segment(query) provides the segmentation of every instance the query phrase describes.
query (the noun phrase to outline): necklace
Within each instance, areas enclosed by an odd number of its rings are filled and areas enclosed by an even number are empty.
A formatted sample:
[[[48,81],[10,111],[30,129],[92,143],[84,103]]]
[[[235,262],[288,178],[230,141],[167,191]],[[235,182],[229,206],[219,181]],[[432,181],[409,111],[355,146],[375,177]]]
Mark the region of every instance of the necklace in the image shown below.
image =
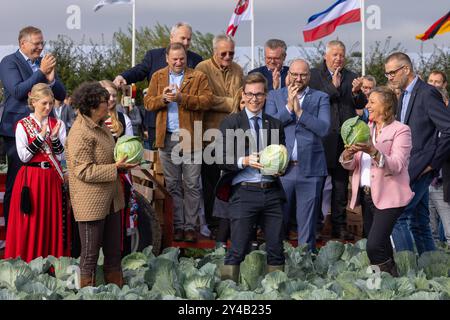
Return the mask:
[[[385,124],[385,123],[384,121],[379,129],[377,124],[376,122],[374,127],[375,131],[375,142],[376,140],[381,133],[383,128],[384,128]]]

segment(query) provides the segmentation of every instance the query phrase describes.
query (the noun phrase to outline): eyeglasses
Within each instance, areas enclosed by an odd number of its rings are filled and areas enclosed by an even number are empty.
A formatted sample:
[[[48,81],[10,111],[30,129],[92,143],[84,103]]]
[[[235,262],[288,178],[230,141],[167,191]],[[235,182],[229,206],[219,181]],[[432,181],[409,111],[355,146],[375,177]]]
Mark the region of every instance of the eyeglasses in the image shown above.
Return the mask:
[[[37,42],[35,42],[27,41],[35,47],[40,47],[38,46],[45,47],[46,43],[45,41]]]
[[[263,99],[266,95],[265,93],[259,92],[261,93],[244,92],[244,94],[247,98],[251,100],[252,98],[253,100],[253,97],[257,99],[258,100],[259,100]]]
[[[230,57],[234,57],[235,52],[233,51],[223,51],[225,52],[221,52],[220,55],[223,59],[224,58],[228,55]]]
[[[303,79],[307,79],[309,75],[310,74],[291,73],[293,72],[288,71],[290,75],[291,76],[296,79],[296,78],[301,77]]]
[[[282,60],[282,57],[266,57],[266,60],[271,61],[271,60],[275,61],[279,61]]]
[[[385,77],[387,78],[392,77],[392,78],[396,76],[394,75],[396,75],[398,71],[405,67],[405,65],[402,66],[392,71],[384,73]]]

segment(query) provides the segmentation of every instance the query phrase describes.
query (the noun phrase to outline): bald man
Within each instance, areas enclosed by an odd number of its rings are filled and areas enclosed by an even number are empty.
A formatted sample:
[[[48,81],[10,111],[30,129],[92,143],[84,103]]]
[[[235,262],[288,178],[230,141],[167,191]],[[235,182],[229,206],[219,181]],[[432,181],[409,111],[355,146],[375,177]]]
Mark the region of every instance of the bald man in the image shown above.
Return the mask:
[[[328,133],[330,125],[330,104],[328,94],[309,87],[310,75],[310,69],[306,60],[298,59],[291,62],[288,73],[286,87],[276,90],[270,91],[266,103],[265,112],[270,115],[282,121],[285,130],[286,144],[289,156],[289,165],[284,176],[281,177],[281,182],[286,193],[287,201],[283,207],[285,232],[287,232],[290,212],[295,212],[297,221],[298,244],[307,244],[310,250],[314,251],[316,242],[316,226],[317,218],[321,209],[321,198],[322,190],[327,173],[327,163],[322,140]]]

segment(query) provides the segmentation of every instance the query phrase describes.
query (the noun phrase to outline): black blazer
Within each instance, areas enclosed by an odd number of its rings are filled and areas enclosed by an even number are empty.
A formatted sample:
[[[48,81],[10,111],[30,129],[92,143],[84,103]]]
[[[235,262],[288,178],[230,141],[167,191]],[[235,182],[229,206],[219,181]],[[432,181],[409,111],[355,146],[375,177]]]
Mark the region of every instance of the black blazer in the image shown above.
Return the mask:
[[[223,161],[217,165],[224,173],[219,180],[216,186],[216,197],[227,202],[231,192],[231,183],[233,179],[239,172],[243,170],[238,167],[238,158],[250,155],[250,138],[246,138],[245,141],[244,153],[239,153],[242,151],[237,148],[238,144],[235,136],[227,136],[226,131],[228,129],[234,129],[232,130],[242,129],[244,132],[250,129],[249,119],[244,109],[241,112],[228,115],[221,123],[220,130],[222,132],[223,154]],[[263,113],[262,116],[263,129],[267,129],[267,145],[274,143],[285,145],[285,138],[284,129],[281,121]],[[280,191],[280,198],[285,199],[285,194],[279,178],[275,179],[278,184]],[[276,137],[272,130],[278,130],[278,141],[272,141],[272,133]],[[234,150],[232,154],[226,152],[230,150]]]
[[[267,80],[268,82],[268,89],[269,91],[274,89],[273,87],[273,83],[272,72],[265,66],[261,66],[263,67],[256,68],[250,71],[249,74],[251,73],[258,72],[262,73]],[[286,87],[285,80],[289,69],[290,68],[286,66],[282,66],[281,72],[280,75],[280,82],[281,86],[280,88]]]
[[[450,202],[450,158],[449,158],[443,163],[442,168],[442,177],[443,191],[444,201],[446,202]]]
[[[324,61],[320,67],[311,69],[311,77],[309,85],[311,88],[322,91],[328,94],[330,98],[330,127],[328,135],[323,138],[323,143],[327,161],[327,168],[335,168],[340,165],[338,159],[344,148],[340,133],[340,129],[343,122],[352,117],[356,117],[356,109],[362,109],[367,103],[367,99],[362,91],[355,96],[352,93],[352,83],[354,79],[358,77],[357,74],[345,68],[341,70],[342,79],[340,88],[336,88],[332,82],[332,77]]]
[[[166,48],[158,48],[147,51],[145,56],[141,63],[126,71],[121,74],[128,83],[134,83],[145,80],[146,78],[149,82],[154,73],[159,70],[167,66],[166,57]],[[187,67],[191,68],[195,68],[196,65],[203,60],[201,56],[193,52],[188,50],[187,53]]]
[[[412,147],[409,165],[409,173],[411,183],[418,178],[419,174],[429,165],[436,170],[441,168],[445,160],[449,158],[450,154],[450,111],[445,105],[441,95],[436,88],[418,79],[412,91],[405,117],[405,123],[411,128],[412,142]],[[396,119],[400,121],[403,95],[399,101]],[[440,137],[437,136],[440,131]]]

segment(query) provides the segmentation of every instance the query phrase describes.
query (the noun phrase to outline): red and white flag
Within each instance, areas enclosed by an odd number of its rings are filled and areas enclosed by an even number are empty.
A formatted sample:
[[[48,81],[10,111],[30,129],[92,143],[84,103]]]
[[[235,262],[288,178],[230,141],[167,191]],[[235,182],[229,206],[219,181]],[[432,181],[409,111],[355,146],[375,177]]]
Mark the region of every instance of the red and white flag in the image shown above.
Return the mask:
[[[253,1],[251,0],[238,0],[238,2],[236,6],[232,16],[230,20],[229,25],[227,29],[227,35],[229,35],[234,36],[239,25],[241,21],[249,21],[253,20],[253,16],[252,5]]]
[[[325,10],[310,17],[307,24],[303,29],[304,41],[307,42],[314,41],[326,36],[334,32],[337,26],[350,23],[361,21],[361,0],[337,0],[334,4]]]

